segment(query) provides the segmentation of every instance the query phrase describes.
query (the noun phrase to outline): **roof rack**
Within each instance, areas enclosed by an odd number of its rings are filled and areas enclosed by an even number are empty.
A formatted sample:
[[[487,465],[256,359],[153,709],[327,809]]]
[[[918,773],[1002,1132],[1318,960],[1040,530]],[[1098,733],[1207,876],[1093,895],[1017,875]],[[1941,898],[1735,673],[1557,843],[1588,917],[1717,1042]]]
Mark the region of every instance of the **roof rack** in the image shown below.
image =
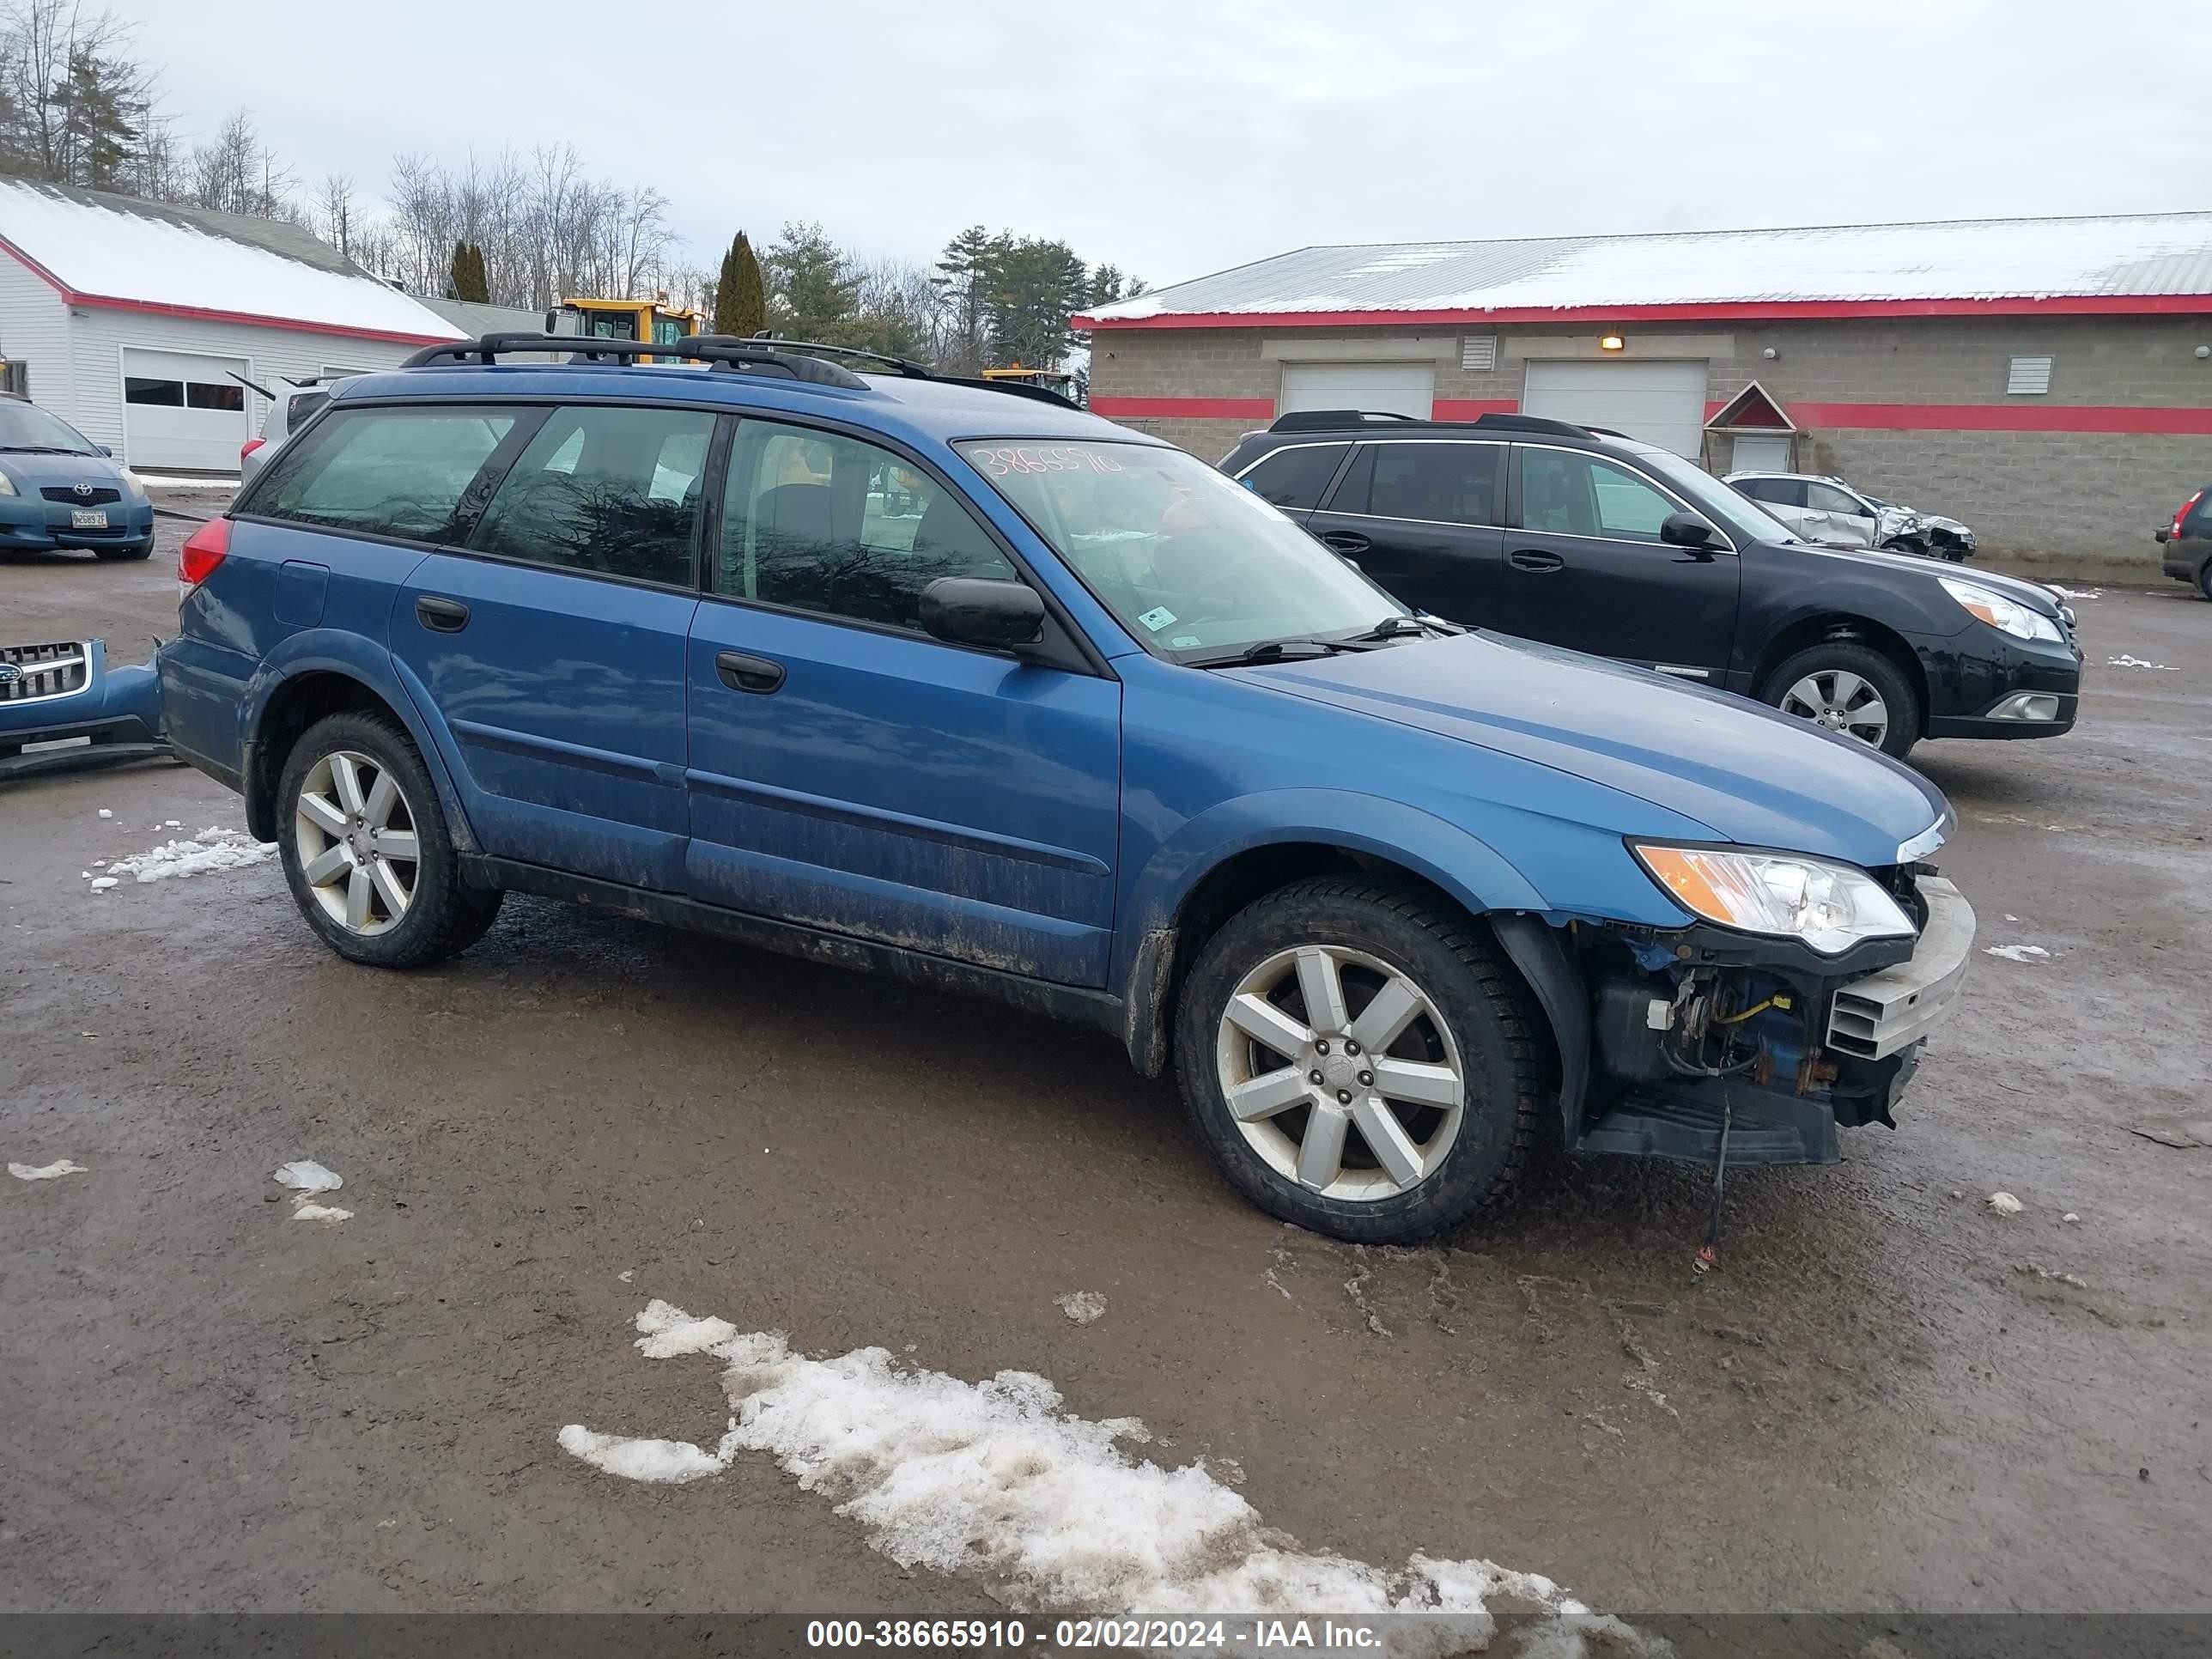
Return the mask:
[[[1583,437],[1592,435],[1589,428],[1568,422],[1540,416],[1512,413],[1488,412],[1479,416],[1473,424],[1480,427],[1496,428],[1565,436]]]
[[[761,341],[727,336],[687,336],[672,342],[611,339],[587,336],[558,336],[538,332],[495,332],[473,340],[453,341],[424,348],[404,361],[401,368],[495,363],[501,355],[565,353],[570,363],[616,362],[646,356],[704,362],[715,368],[777,374],[795,380],[851,390],[866,389],[866,381],[837,364],[769,346]],[[804,343],[777,342],[778,347]]]
[[[1267,429],[1277,432],[1317,430],[1336,430],[1350,425],[1409,422],[1416,418],[1393,411],[1370,411],[1351,409],[1293,411],[1279,416]]]

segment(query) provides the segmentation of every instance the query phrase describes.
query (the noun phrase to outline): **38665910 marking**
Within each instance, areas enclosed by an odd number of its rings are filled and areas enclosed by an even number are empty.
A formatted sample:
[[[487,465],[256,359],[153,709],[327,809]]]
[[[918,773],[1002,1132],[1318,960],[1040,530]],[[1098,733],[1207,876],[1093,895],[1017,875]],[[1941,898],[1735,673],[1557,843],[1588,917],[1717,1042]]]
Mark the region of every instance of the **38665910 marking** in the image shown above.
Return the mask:
[[[1033,1644],[1071,1649],[1197,1650],[1222,1648],[1229,1638],[1221,1619],[1085,1618],[1057,1620],[1049,1627],[1031,1629],[1020,1620],[817,1620],[808,1622],[805,1635],[809,1647],[826,1649],[1017,1649]]]

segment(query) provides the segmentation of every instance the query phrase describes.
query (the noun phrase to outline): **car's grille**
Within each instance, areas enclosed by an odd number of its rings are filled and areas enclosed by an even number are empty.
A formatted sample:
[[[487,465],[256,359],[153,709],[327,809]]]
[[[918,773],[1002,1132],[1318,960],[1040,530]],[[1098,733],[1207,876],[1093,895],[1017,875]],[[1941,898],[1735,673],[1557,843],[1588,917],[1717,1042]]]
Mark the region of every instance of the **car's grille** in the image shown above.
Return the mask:
[[[64,696],[82,691],[88,683],[89,648],[78,641],[52,644],[0,647],[0,705]]]
[[[82,492],[73,486],[44,486],[40,493],[46,501],[59,504],[88,507],[116,503],[121,500],[121,492],[117,489],[107,487],[94,487],[88,492]]]

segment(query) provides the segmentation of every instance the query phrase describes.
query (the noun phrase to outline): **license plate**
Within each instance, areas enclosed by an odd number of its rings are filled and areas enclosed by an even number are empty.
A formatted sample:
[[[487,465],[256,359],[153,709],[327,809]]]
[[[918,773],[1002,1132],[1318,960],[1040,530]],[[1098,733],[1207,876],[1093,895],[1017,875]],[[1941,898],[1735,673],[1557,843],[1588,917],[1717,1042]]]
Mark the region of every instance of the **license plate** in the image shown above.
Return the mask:
[[[71,513],[71,527],[78,529],[103,529],[109,526],[108,513],[100,509],[73,509]]]

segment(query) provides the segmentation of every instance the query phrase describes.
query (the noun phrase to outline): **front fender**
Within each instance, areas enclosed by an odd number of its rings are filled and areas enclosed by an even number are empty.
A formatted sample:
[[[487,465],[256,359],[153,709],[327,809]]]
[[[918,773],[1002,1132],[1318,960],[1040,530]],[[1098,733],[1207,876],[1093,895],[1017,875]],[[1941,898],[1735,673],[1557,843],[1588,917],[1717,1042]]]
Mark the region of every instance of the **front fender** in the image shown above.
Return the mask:
[[[1177,921],[1188,899],[1206,876],[1240,854],[1267,846],[1318,844],[1368,854],[1418,874],[1448,893],[1471,913],[1547,909],[1544,896],[1508,860],[1469,831],[1405,803],[1350,791],[1286,788],[1226,799],[1186,822],[1157,848],[1125,884],[1113,981],[1123,988],[1127,1041],[1133,1061],[1147,1075],[1157,1075],[1164,1062],[1169,992],[1175,977]]]
[[[259,840],[274,839],[273,775],[262,781],[264,736],[270,713],[288,685],[309,674],[331,673],[355,681],[374,694],[398,718],[422,758],[458,847],[474,851],[477,842],[449,764],[452,740],[427,697],[418,701],[400,665],[386,648],[356,633],[332,629],[309,629],[289,635],[273,647],[249,678],[241,705],[241,726],[246,736],[244,757],[249,830]]]

